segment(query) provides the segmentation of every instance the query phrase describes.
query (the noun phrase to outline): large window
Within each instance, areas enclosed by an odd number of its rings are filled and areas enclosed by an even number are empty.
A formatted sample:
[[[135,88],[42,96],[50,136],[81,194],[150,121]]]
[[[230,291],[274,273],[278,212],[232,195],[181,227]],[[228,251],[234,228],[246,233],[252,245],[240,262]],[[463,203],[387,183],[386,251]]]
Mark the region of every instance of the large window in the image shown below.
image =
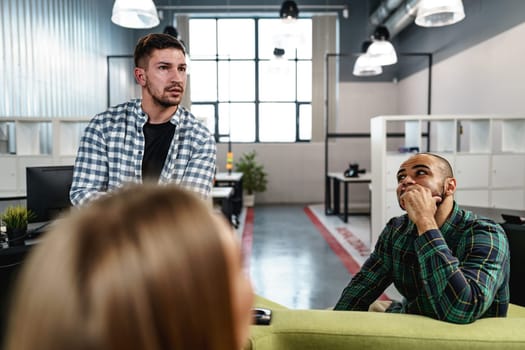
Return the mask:
[[[294,142],[309,141],[311,137],[312,45],[312,21],[308,19],[300,19],[292,23],[285,23],[281,19],[245,18],[209,19],[198,18],[190,20],[190,75],[192,111],[199,118],[206,119],[211,130],[214,130],[219,142],[231,141],[238,142]]]

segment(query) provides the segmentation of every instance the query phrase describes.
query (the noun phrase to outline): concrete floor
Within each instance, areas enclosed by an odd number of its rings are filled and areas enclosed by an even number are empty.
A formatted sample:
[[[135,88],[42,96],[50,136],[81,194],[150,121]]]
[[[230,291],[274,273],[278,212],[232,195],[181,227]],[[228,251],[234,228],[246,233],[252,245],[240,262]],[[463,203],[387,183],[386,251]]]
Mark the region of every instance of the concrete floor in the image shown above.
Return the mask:
[[[342,290],[346,286],[350,279],[349,273],[304,212],[304,205],[271,205],[266,206],[255,206],[254,211],[253,242],[249,267],[250,275],[256,293],[291,308],[298,309],[323,309],[331,307],[336,303]]]

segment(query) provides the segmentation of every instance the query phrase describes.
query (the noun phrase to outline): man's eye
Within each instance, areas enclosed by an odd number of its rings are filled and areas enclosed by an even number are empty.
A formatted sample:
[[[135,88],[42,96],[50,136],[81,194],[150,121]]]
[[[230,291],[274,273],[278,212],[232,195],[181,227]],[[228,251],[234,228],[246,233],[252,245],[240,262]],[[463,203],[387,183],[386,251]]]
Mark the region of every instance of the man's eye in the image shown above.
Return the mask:
[[[406,179],[406,175],[398,175],[397,178],[398,183],[401,182],[405,177]]]
[[[418,175],[425,175],[428,173],[424,170],[419,170],[415,173]]]
[[[179,67],[179,71],[181,72],[185,72],[186,71],[186,67]]]
[[[166,70],[169,68],[166,66],[159,66],[159,70]]]

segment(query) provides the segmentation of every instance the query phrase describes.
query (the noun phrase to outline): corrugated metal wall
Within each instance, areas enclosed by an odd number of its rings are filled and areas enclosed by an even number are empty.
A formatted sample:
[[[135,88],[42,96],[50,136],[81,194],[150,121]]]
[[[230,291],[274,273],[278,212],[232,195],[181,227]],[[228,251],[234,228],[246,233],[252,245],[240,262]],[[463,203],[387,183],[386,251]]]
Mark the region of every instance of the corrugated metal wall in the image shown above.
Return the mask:
[[[109,66],[109,105],[115,105],[133,98],[141,98],[141,90],[140,85],[136,83],[133,72],[134,70],[134,61],[132,57],[124,57],[119,56],[110,58],[108,62]]]
[[[0,15],[1,58],[0,97],[0,117],[37,116],[63,117],[90,116],[106,109],[107,102],[107,78],[106,55],[132,54],[135,42],[132,30],[121,28],[110,22],[113,0],[1,0]]]

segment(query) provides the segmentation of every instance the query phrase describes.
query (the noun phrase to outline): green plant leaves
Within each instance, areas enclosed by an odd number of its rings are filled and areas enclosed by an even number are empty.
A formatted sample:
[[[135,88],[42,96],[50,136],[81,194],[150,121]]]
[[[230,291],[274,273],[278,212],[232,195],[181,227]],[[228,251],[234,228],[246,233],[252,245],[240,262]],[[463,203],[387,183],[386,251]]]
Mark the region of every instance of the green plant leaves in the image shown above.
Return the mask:
[[[1,216],[2,221],[4,222],[7,228],[23,228],[27,227],[28,221],[35,217],[34,213],[29,210],[23,206],[19,205],[15,206],[10,206],[5,209]]]
[[[252,194],[256,192],[262,192],[266,191],[268,181],[267,180],[267,174],[264,169],[263,165],[259,164],[256,160],[256,153],[254,149],[253,151],[249,152],[243,154],[235,164],[236,170],[243,173],[242,183],[243,181],[243,190],[247,192],[247,194]]]

